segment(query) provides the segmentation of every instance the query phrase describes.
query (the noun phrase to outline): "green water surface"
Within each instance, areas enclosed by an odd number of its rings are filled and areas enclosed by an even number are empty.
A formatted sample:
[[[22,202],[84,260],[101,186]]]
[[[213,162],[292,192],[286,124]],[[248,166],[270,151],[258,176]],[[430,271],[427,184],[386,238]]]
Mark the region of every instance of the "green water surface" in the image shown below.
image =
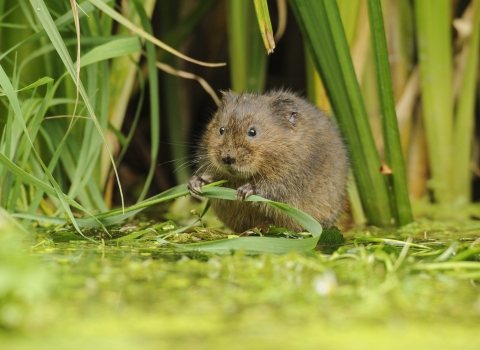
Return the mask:
[[[243,252],[221,255],[196,253],[187,255],[163,247],[154,241],[107,242],[101,246],[84,240],[56,242],[43,234],[33,240],[13,231],[3,234],[0,252],[0,349],[327,349],[480,349],[480,265],[477,239],[480,235],[480,223],[472,221],[463,223],[419,222],[396,231],[387,231],[373,228],[346,232],[347,244],[333,248],[334,254],[322,254],[323,249],[310,253],[269,254],[249,255]],[[403,244],[409,236],[412,240],[410,247]]]

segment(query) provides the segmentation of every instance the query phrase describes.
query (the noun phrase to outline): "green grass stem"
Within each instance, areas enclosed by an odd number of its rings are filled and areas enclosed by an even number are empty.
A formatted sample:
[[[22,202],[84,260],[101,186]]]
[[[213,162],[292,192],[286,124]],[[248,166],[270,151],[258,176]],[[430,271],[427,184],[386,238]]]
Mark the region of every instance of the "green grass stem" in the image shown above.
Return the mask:
[[[411,211],[404,164],[394,100],[390,70],[389,60],[380,0],[368,0],[368,8],[370,23],[371,38],[375,67],[381,112],[381,117],[385,150],[385,158],[386,164],[392,171],[392,175],[386,175],[387,180],[390,184],[389,189],[391,190],[390,199],[392,209],[394,212],[399,225],[405,225],[409,223],[413,220]]]
[[[472,157],[472,146],[474,142],[475,104],[475,100],[478,83],[478,73],[480,42],[480,1],[472,0],[472,31],[465,48],[468,52],[462,78],[461,90],[459,91],[455,118],[455,127],[453,137],[453,142],[454,155],[452,167],[453,173],[453,187],[455,198],[455,202],[459,204],[466,204],[471,201],[472,191],[471,161]]]
[[[415,10],[416,36],[418,51],[423,118],[426,132],[428,155],[431,177],[430,185],[433,191],[435,200],[440,203],[450,203],[453,195],[451,186],[452,180],[452,141],[453,119],[452,69],[451,34],[451,15],[450,10],[451,2],[447,0],[414,0]]]
[[[265,83],[267,56],[263,48],[262,39],[257,28],[248,24],[255,20],[254,4],[250,1],[236,0],[227,0],[227,6],[228,18],[229,52],[231,84],[233,90],[239,92],[247,91],[250,92],[259,92],[263,91]]]

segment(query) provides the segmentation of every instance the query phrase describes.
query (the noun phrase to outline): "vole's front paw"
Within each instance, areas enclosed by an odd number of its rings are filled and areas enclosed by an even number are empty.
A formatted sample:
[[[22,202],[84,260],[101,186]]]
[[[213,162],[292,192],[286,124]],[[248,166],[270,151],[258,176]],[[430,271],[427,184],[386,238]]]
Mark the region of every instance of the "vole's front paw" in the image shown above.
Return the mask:
[[[236,195],[236,199],[240,201],[242,201],[246,198],[254,194],[255,193],[255,189],[254,188],[250,183],[246,183],[237,189]]]
[[[190,179],[187,185],[187,187],[189,190],[191,194],[201,196],[202,194],[201,187],[209,183],[199,176],[195,175],[193,175]]]

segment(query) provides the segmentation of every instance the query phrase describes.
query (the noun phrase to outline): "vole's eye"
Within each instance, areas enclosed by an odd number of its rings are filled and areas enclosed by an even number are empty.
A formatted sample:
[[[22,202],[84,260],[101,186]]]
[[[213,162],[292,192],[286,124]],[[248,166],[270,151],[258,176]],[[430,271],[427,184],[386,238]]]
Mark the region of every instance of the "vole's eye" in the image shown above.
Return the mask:
[[[252,137],[256,136],[256,132],[255,128],[250,128],[248,132],[248,136]]]
[[[223,135],[225,131],[225,127],[221,127],[219,130],[220,135]]]

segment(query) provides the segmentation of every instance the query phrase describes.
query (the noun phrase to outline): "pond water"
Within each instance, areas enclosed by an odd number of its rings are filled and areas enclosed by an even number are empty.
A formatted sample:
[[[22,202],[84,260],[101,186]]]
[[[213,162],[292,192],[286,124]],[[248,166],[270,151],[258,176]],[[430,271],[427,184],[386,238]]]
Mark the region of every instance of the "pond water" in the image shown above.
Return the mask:
[[[89,346],[108,349],[152,348],[237,349],[247,348],[306,349],[419,348],[447,348],[478,349],[480,313],[480,273],[479,250],[480,224],[476,222],[437,222],[422,221],[393,232],[372,228],[344,232],[346,243],[329,249],[334,253],[325,254],[325,246],[311,253],[265,254],[250,255],[240,251],[231,254],[181,253],[152,240],[109,241],[97,244],[82,240],[56,241],[44,233],[36,233],[35,238],[22,236],[13,230],[1,236],[0,267],[0,341],[5,349],[47,348],[52,349],[83,349]]]

